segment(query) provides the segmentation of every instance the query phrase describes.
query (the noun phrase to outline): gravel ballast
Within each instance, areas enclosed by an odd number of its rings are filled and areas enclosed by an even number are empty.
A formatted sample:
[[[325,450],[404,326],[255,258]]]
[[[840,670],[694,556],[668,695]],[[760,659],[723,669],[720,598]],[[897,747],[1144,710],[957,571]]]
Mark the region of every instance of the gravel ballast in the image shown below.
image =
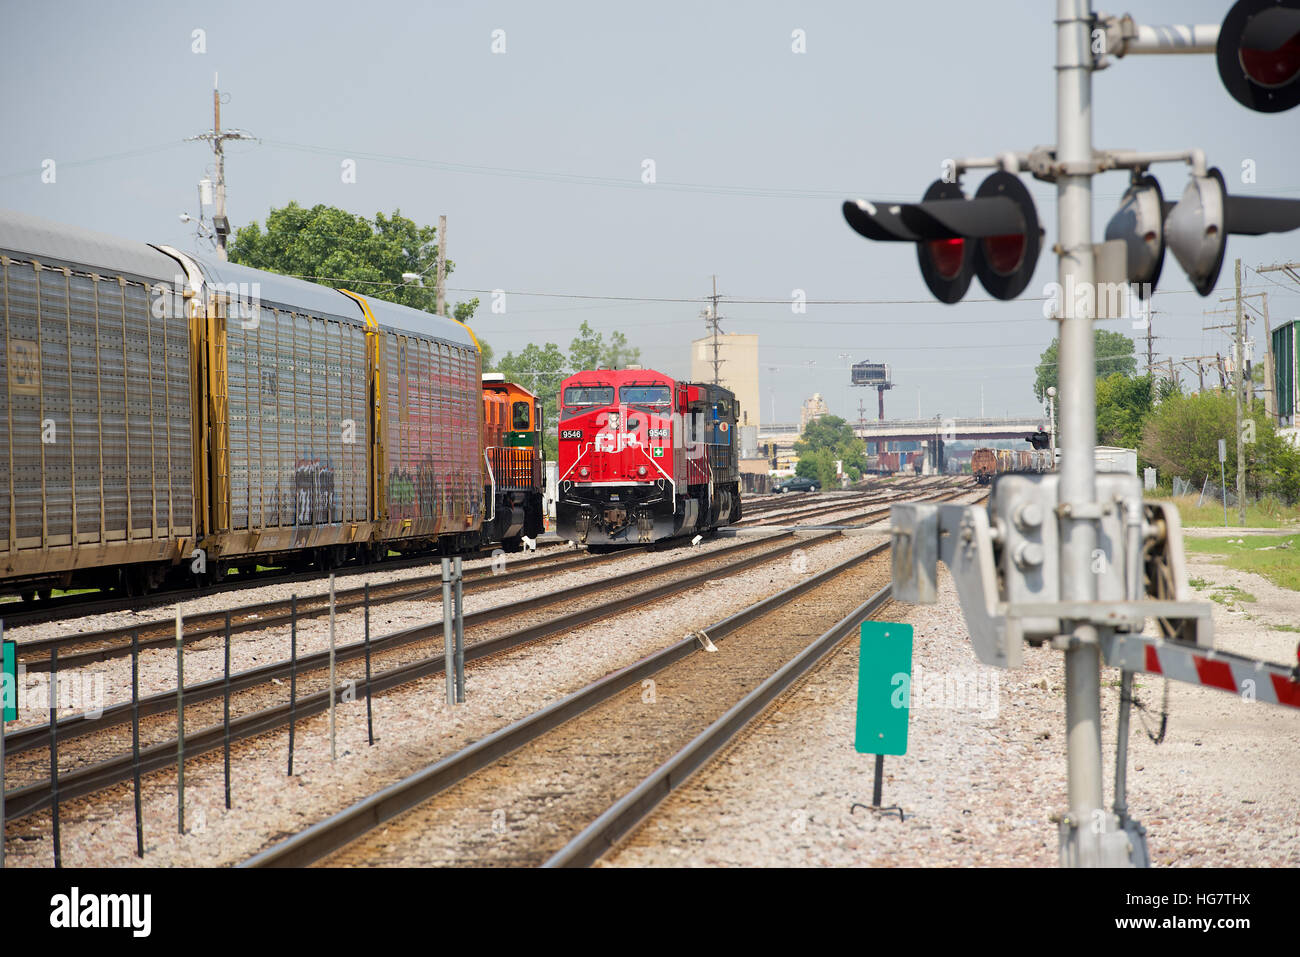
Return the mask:
[[[790,584],[798,576],[811,574],[883,540],[882,536],[837,537],[730,577],[719,577],[692,592],[519,649],[467,669],[467,703],[450,708],[445,703],[441,676],[375,698],[376,747],[367,747],[364,699],[340,706],[337,715],[337,761],[331,762],[326,715],[298,724],[294,778],[286,777],[287,730],[235,746],[233,761],[233,810],[225,811],[221,752],[186,763],[187,835],[177,835],[176,771],[162,771],[145,778],[146,857],[135,858],[131,788],[121,785],[90,799],[69,802],[62,814],[63,861],[68,866],[185,866],[235,864],[270,844],[590,682]],[[8,826],[8,864],[48,867],[52,860],[49,812],[40,812]],[[238,669],[286,656],[287,635],[240,641]],[[380,634],[440,616],[435,601],[431,607],[405,609],[393,604],[371,620]],[[207,651],[186,652],[187,683],[219,674],[222,653],[219,644]],[[566,580],[560,576],[525,583],[483,597],[493,605],[542,590],[563,590]],[[142,684],[142,693],[174,683],[174,653],[156,652],[161,659],[149,673],[155,687]],[[323,645],[329,624],[319,620],[300,628],[300,653]],[[667,552],[629,557],[617,570],[654,565],[677,555]],[[359,638],[359,618],[340,623],[340,641]],[[110,662],[101,667],[120,670],[108,687],[120,689],[130,665]],[[732,539],[701,545],[709,549],[735,545]]]
[[[874,758],[853,748],[858,642],[850,641],[802,686],[769,709],[757,727],[671,797],[603,863],[608,866],[1057,866],[1056,816],[1065,808],[1063,655],[1048,648],[1026,648],[1024,669],[1012,672],[982,667],[975,660],[950,578],[942,568],[940,602],[932,606],[891,605],[879,617],[914,624],[914,677],[976,676],[976,688],[996,688],[996,715],[988,696],[953,707],[920,705],[911,712],[908,754],[885,759],[884,803],[905,808],[905,823],[852,805],[870,804]],[[1137,698],[1156,713],[1135,714],[1129,748],[1129,812],[1148,828],[1152,860],[1156,866],[1296,866],[1300,861],[1300,772],[1293,758],[1300,716],[1294,709],[1245,702],[1223,692],[1171,682],[1169,730],[1162,745],[1153,745],[1143,728],[1158,729],[1163,680],[1138,675]],[[1296,636],[1215,604],[1216,646],[1281,663],[1293,660]],[[1194,560],[1192,574],[1276,598],[1295,620],[1296,596],[1255,577]],[[1106,667],[1103,671],[1103,745],[1106,803],[1111,802],[1119,671]]]

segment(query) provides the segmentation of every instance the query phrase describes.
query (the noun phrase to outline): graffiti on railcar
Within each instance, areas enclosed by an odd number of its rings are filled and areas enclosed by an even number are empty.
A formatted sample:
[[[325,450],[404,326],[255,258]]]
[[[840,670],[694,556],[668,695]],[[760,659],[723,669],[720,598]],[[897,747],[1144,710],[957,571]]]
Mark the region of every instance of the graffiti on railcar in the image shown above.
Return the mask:
[[[294,476],[295,498],[295,524],[323,524],[333,521],[336,501],[334,464],[327,458],[302,456],[296,460]]]
[[[422,457],[414,470],[394,468],[390,470],[388,478],[388,495],[389,517],[406,519],[417,518],[434,518],[439,514],[440,484],[438,480],[438,471],[430,454]]]

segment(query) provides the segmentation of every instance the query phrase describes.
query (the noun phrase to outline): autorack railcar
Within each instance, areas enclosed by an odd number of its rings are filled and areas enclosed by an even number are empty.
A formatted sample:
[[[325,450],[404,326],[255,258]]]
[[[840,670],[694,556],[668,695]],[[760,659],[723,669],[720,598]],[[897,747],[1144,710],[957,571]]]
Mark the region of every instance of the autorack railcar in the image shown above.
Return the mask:
[[[147,591],[169,574],[188,581],[220,579],[231,567],[250,570],[259,563],[327,567],[398,551],[461,552],[494,540],[497,491],[485,459],[480,349],[470,329],[455,321],[359,294],[233,264],[214,257],[124,240],[19,214],[0,212],[0,366],[0,429],[0,590],[29,594],[55,587],[94,586]],[[541,499],[540,480],[517,497]]]

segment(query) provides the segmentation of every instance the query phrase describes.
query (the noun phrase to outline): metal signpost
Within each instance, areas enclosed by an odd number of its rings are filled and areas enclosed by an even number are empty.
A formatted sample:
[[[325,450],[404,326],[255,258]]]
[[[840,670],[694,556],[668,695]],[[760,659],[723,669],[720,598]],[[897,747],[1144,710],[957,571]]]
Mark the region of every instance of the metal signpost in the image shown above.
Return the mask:
[[[0,620],[0,659],[2,663],[0,670],[0,870],[5,864],[3,832],[5,817],[4,787],[5,777],[5,758],[4,729],[6,724],[17,718],[16,643],[3,640],[3,620]]]
[[[1300,104],[1300,75],[1289,53],[1300,28],[1300,0],[1237,0],[1220,26],[1142,26],[1129,17],[1095,16],[1089,0],[1058,0],[1056,20],[1057,144],[1020,152],[944,161],[944,172],[918,203],[848,201],[842,209],[849,226],[869,240],[914,243],[924,281],[938,300],[951,304],[961,300],[975,275],[994,298],[1012,300],[1029,287],[1041,242],[1036,208],[1019,175],[1024,172],[1056,185],[1058,212],[1058,282],[1048,298],[1059,326],[1060,471],[999,475],[986,506],[902,505],[892,507],[894,599],[928,603],[937,601],[937,561],[949,565],[978,659],[1007,669],[1022,665],[1024,643],[1049,644],[1065,656],[1068,809],[1060,824],[1060,861],[1067,866],[1145,865],[1145,830],[1127,815],[1123,770],[1117,767],[1114,811],[1103,806],[1100,712],[1101,662],[1123,669],[1125,688],[1139,670],[1246,694],[1267,683],[1266,701],[1300,707],[1300,686],[1287,668],[1212,651],[1211,605],[1196,600],[1188,582],[1177,509],[1162,503],[1144,503],[1137,475],[1096,471],[1094,319],[1146,313],[1168,247],[1201,296],[1214,290],[1229,235],[1283,232],[1300,227],[1300,200],[1229,196],[1223,177],[1198,148],[1160,152],[1095,149],[1092,139],[1092,74],[1116,58],[1137,54],[1215,53],[1223,85],[1237,101],[1258,112],[1278,112]],[[1131,182],[1101,244],[1093,242],[1092,177],[1111,170],[1129,170]],[[1189,166],[1189,181],[1178,203],[1167,203],[1148,168],[1165,162]],[[995,168],[970,199],[962,189],[962,175],[975,168]],[[1149,619],[1158,621],[1161,638],[1141,634]],[[1119,743],[1117,765],[1126,759],[1126,742]]]
[[[1224,527],[1228,528],[1227,498],[1226,500],[1226,475],[1225,471],[1226,453],[1226,441],[1223,439],[1218,439],[1218,457],[1221,468],[1221,488],[1224,516]]]
[[[913,626],[909,624],[866,621],[861,624],[855,746],[856,752],[876,755],[871,810],[878,812],[897,811],[901,820],[904,811],[898,806],[882,807],[884,755],[902,755],[906,753],[910,711],[913,640]]]

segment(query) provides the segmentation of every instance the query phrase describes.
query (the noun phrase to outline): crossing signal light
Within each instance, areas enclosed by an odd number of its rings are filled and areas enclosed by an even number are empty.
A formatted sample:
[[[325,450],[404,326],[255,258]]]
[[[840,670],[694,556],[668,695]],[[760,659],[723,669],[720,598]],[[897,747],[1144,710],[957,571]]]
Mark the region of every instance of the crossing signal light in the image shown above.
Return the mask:
[[[966,197],[959,185],[938,180],[930,185],[919,204],[877,204],[866,200],[846,201],[843,205],[844,218],[857,233],[873,241],[914,242],[923,278],[936,299],[949,304],[962,300],[974,274],[988,292],[997,299],[1013,299],[1027,288],[1041,250],[1042,234],[1032,197],[1018,176],[998,170],[983,181],[972,200]]]
[[[1259,197],[1229,196],[1222,175],[1216,167],[1203,176],[1192,176],[1181,198],[1167,213],[1165,224],[1166,242],[1201,296],[1208,295],[1215,285],[1225,257],[1227,236],[1231,234],[1252,235],[1289,231],[1300,227],[1300,200]]]
[[[1036,432],[1025,437],[1025,440],[1029,442],[1033,448],[1037,450],[1048,449],[1050,446],[1050,434],[1044,430],[1041,429]]]
[[[1300,227],[1300,200],[1229,195],[1221,171],[1212,167],[1204,176],[1193,174],[1178,202],[1165,201],[1157,180],[1145,174],[1135,178],[1106,228],[1106,240],[1122,239],[1126,246],[1126,276],[1143,297],[1156,289],[1167,247],[1203,297],[1214,289],[1225,258],[1228,234],[1251,235],[1288,231]]]
[[[1260,112],[1282,112],[1300,104],[1300,0],[1239,0],[1229,12],[1220,29],[1216,46],[1216,59],[1221,80],[1232,97],[1250,109]]]
[[[1127,280],[1135,285],[1139,295],[1144,298],[1154,290],[1162,270],[1166,247],[1164,222],[1166,206],[1158,181],[1149,175],[1139,175],[1122,197],[1119,209],[1107,225],[1105,236],[1107,240],[1122,239],[1126,244]]]

